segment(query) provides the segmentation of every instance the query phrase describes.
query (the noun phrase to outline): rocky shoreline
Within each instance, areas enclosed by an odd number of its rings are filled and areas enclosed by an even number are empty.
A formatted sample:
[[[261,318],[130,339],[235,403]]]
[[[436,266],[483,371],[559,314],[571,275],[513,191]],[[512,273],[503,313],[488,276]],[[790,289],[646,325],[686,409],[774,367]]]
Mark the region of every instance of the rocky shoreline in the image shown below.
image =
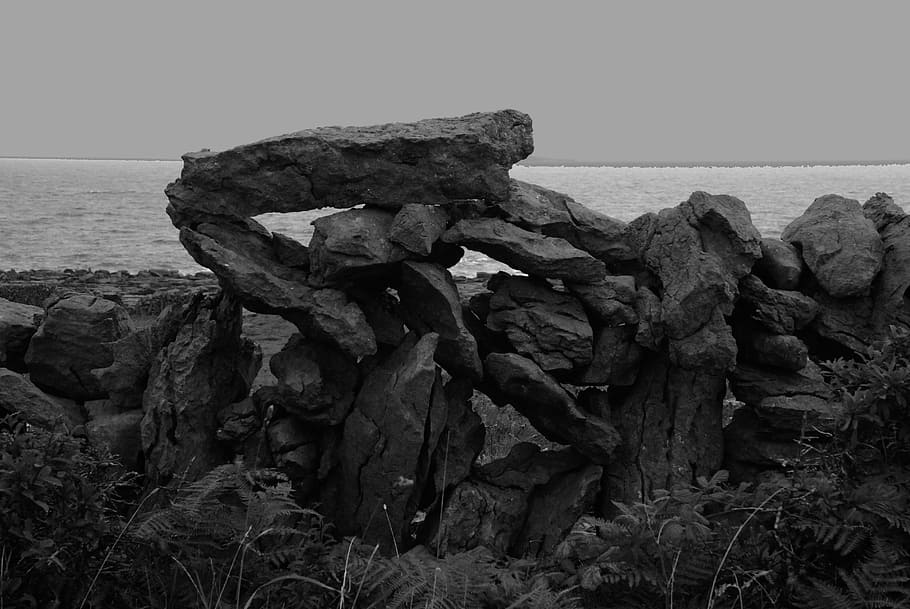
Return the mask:
[[[782,471],[797,453],[806,426],[835,419],[839,408],[817,364],[840,356],[857,357],[896,326],[910,328],[910,217],[884,193],[864,203],[832,194],[820,197],[776,239],[761,237],[744,203],[734,196],[695,192],[678,205],[625,223],[585,208],[564,194],[508,178],[508,168],[533,151],[530,117],[514,110],[405,124],[308,130],[224,151],[187,154],[181,177],[168,187],[169,214],[188,253],[214,273],[184,277],[174,273],[28,272],[0,276],[0,296],[38,306],[10,305],[3,382],[32,397],[34,421],[53,424],[49,393],[76,404],[89,435],[117,437],[117,445],[143,455],[143,472],[154,485],[195,480],[220,463],[243,461],[250,467],[275,466],[289,477],[301,504],[317,504],[341,534],[358,536],[388,552],[420,543],[450,553],[482,547],[516,556],[551,553],[583,514],[611,515],[615,501],[630,503],[727,468],[736,481]],[[560,450],[517,444],[507,456],[482,465],[476,462],[487,432],[471,401],[477,391],[499,406],[511,406]],[[318,219],[309,245],[266,229],[254,219],[261,213],[300,211],[328,206],[344,210]],[[486,254],[517,271],[457,282],[449,273],[466,249]],[[743,404],[725,427],[723,407],[729,390]],[[431,515],[413,531],[418,512]]]

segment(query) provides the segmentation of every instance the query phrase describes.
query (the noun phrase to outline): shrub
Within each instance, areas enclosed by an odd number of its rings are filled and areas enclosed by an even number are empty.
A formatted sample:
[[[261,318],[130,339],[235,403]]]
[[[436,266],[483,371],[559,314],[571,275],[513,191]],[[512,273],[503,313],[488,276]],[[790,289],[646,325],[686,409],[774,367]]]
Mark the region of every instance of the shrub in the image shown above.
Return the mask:
[[[19,417],[12,415],[3,420],[0,436],[0,578],[0,595],[3,607],[78,607],[107,549],[119,531],[119,519],[115,511],[119,492],[128,481],[118,463],[108,454],[91,449],[78,439],[68,435],[29,426]]]

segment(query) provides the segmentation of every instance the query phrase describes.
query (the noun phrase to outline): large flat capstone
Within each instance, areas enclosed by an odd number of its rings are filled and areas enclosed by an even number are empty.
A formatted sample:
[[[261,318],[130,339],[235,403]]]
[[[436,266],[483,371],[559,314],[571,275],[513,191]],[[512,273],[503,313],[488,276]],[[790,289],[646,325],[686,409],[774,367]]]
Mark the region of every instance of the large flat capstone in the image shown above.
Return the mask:
[[[509,192],[509,167],[533,152],[531,117],[512,109],[450,118],[431,119],[410,123],[397,123],[363,127],[322,127],[288,134],[218,152],[204,151],[183,155],[184,167],[180,178],[167,187],[168,212],[176,226],[191,225],[209,216],[249,217],[268,212],[304,211],[324,207],[349,208],[361,203],[396,208],[408,203],[435,204],[461,199],[505,200]]]

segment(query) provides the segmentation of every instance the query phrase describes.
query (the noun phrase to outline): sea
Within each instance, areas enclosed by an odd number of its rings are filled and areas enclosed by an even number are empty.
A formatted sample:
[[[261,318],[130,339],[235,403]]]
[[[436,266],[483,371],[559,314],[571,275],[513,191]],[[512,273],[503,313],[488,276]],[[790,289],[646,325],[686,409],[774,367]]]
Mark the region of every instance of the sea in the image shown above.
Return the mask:
[[[187,275],[203,270],[184,250],[166,212],[165,186],[180,175],[182,161],[163,161],[0,158],[0,270],[63,269],[122,270],[133,272],[150,269],[173,270]],[[678,205],[694,191],[733,195],[744,201],[760,234],[774,238],[817,197],[834,193],[863,202],[878,192],[888,193],[905,211],[910,205],[910,164],[849,165],[597,167],[533,166],[515,165],[511,170],[511,177],[563,192],[589,208],[627,222],[643,214]],[[326,209],[309,212],[261,215],[257,219],[269,229],[287,234],[307,244],[312,234],[311,220],[339,210]],[[479,272],[494,272],[505,267],[481,254],[469,252],[451,272],[470,278]]]

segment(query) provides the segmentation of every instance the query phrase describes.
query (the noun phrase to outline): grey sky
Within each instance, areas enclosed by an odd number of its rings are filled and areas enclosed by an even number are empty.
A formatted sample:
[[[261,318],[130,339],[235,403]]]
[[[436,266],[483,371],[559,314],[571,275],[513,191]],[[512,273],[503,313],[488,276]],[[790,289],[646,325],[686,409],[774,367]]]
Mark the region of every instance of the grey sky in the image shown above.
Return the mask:
[[[124,1],[37,2],[12,0],[0,6],[0,156],[172,157],[205,147],[220,149],[278,134],[321,125],[403,121],[511,107],[530,113],[534,121],[537,156],[607,161],[901,160],[910,158],[909,10],[900,3],[776,2],[505,2],[278,2]]]

